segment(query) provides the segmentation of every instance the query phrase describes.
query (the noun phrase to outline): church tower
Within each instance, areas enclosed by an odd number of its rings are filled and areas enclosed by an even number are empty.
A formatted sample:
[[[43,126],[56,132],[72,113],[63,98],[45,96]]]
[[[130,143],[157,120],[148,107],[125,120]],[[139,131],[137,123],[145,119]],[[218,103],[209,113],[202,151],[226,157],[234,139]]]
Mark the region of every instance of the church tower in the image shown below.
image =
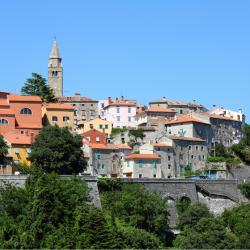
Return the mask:
[[[57,43],[58,42],[54,41],[53,44],[51,52],[49,57],[48,66],[48,84],[53,90],[56,97],[64,96],[63,95],[63,70],[62,65],[61,63],[62,59],[60,56]]]

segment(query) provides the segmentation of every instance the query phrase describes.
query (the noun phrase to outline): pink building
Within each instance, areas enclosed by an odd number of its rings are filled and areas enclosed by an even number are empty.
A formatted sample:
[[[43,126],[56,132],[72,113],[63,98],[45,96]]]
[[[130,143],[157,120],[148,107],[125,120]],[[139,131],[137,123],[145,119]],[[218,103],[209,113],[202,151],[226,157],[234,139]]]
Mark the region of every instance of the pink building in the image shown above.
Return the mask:
[[[125,100],[122,96],[121,99],[116,98],[116,100],[113,100],[109,97],[107,105],[102,108],[104,112],[104,116],[103,118],[112,123],[114,128],[135,127],[135,120],[134,118],[136,114],[136,105],[135,101]]]

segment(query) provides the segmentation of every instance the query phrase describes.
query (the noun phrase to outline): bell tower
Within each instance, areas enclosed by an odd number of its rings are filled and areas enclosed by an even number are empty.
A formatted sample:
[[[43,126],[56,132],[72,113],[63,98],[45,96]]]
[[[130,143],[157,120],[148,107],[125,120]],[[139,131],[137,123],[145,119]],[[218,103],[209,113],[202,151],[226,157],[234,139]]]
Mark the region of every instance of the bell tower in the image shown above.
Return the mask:
[[[53,90],[56,97],[64,96],[63,95],[63,73],[62,62],[61,64],[62,59],[59,53],[58,46],[56,41],[54,41],[53,44],[51,52],[49,57],[48,66],[48,84]]]

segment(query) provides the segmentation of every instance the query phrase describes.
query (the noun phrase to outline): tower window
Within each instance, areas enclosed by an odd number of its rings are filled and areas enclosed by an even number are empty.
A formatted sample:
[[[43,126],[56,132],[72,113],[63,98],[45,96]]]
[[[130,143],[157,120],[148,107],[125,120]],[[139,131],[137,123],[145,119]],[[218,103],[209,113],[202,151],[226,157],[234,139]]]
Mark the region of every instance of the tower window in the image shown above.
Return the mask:
[[[58,74],[58,72],[56,71],[52,71],[52,77],[56,77]]]
[[[32,113],[31,109],[27,108],[23,108],[22,110],[21,108],[20,114],[27,115],[32,115]]]

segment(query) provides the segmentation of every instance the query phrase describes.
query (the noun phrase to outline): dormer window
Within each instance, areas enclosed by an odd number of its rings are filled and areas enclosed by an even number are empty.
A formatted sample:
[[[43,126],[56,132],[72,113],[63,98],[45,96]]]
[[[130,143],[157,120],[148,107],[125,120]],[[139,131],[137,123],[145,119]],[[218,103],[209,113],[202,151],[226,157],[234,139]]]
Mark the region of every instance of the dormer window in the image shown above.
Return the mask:
[[[0,119],[0,125],[8,125],[8,120],[4,119]]]
[[[32,115],[32,112],[30,108],[23,108],[22,110],[21,108],[20,114],[25,115]]]

